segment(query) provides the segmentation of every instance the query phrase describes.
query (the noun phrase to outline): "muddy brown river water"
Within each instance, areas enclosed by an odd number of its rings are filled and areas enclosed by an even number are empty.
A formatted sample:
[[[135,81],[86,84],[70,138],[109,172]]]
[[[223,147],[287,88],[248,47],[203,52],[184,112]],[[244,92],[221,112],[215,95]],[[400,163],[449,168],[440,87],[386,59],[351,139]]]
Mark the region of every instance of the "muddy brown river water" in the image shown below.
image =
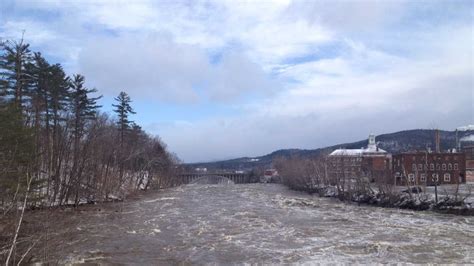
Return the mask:
[[[350,205],[334,200],[291,191],[281,185],[271,184],[246,184],[242,185],[189,185],[149,193],[137,200],[132,200],[117,206],[122,211],[99,211],[76,216],[78,222],[69,228],[62,228],[63,232],[68,232],[63,243],[50,254],[62,263],[92,262],[97,263],[151,264],[260,263],[308,263],[313,262],[332,263],[396,263],[400,262],[423,263],[474,263],[474,218],[433,213]]]

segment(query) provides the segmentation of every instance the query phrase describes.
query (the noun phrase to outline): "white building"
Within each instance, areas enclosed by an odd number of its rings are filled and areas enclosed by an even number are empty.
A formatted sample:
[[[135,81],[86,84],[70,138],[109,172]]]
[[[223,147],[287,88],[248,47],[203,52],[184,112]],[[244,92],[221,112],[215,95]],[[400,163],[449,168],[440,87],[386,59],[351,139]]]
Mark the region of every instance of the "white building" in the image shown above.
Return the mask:
[[[362,157],[364,155],[385,155],[389,154],[385,150],[378,148],[375,139],[375,135],[370,133],[368,141],[368,145],[366,148],[354,149],[344,149],[346,148],[338,149],[334,150],[329,156],[358,156]]]
[[[332,177],[349,177],[353,178],[358,177],[365,177],[371,180],[377,175],[390,169],[391,165],[391,154],[384,150],[377,147],[374,134],[370,134],[367,147],[358,149],[347,149],[343,148],[334,150],[328,157],[328,174]]]

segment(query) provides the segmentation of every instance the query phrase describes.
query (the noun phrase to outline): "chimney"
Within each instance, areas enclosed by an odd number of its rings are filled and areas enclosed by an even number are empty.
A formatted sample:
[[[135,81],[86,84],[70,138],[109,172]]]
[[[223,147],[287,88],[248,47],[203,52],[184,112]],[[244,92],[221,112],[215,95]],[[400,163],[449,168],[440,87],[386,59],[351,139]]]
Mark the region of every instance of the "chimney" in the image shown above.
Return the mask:
[[[435,132],[435,151],[436,153],[440,153],[440,134],[438,129],[436,129]]]
[[[456,150],[460,150],[460,144],[458,135],[458,131],[457,127],[455,131],[456,135],[455,133],[456,137],[456,141],[455,146]]]

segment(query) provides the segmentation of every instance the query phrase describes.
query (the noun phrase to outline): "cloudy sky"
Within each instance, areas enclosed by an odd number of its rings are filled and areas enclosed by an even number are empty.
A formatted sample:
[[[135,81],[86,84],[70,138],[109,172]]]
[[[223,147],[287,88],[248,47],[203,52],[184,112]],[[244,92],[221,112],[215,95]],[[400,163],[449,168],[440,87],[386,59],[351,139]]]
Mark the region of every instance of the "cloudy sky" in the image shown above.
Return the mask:
[[[159,135],[183,161],[192,162],[261,155],[283,148],[315,148],[365,138],[371,132],[379,134],[413,128],[434,128],[451,129],[474,122],[473,1],[368,1],[291,1],[287,0],[269,1],[148,1],[144,0],[128,1],[20,1],[2,0],[0,4],[0,38],[5,39],[19,38],[24,30],[26,39],[35,51],[41,51],[51,63],[62,62],[68,74],[84,73],[89,87],[96,87],[104,97],[102,102],[104,111],[110,111],[114,96],[123,90],[131,94],[137,114],[133,118],[149,133]]]

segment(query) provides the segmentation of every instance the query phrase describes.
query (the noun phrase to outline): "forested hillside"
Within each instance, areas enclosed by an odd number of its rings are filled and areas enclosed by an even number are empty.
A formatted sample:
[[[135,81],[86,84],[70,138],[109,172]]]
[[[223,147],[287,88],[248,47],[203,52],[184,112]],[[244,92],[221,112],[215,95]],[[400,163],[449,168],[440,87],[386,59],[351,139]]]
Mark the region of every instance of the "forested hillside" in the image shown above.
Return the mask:
[[[20,41],[5,41],[0,44],[0,209],[4,214],[15,208],[19,202],[30,207],[71,204],[106,200],[110,198],[122,198],[134,190],[147,188],[153,185],[164,187],[172,184],[170,177],[176,161],[158,137],[150,136],[137,124],[132,121],[133,110],[132,101],[126,92],[122,92],[115,98],[114,115],[101,112],[98,102],[101,97],[97,89],[85,87],[85,77],[80,74],[67,75],[60,64],[48,62],[40,52],[31,51],[28,43]]]

